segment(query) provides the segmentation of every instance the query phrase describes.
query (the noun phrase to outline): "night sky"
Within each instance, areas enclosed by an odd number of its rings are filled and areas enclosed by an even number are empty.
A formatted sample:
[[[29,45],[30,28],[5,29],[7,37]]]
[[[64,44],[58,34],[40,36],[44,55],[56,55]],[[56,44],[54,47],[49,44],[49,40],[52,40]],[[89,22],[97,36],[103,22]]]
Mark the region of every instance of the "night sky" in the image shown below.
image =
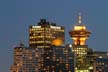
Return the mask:
[[[107,48],[108,42],[108,20],[108,0],[0,0],[0,72],[9,72],[10,66],[12,65],[13,59],[13,51],[14,47],[19,45],[20,41],[24,42],[25,45],[28,46],[28,29],[29,25],[37,25],[38,22],[43,18],[47,19],[48,20],[46,21],[58,23],[56,24],[59,25],[65,26],[66,32],[66,43],[72,43],[68,33],[73,27],[76,24],[77,20],[78,12],[81,12],[83,16],[83,25],[84,23],[87,27],[92,33],[90,36],[90,37],[87,42],[89,48],[94,48],[92,49],[97,50],[108,51],[108,46]]]

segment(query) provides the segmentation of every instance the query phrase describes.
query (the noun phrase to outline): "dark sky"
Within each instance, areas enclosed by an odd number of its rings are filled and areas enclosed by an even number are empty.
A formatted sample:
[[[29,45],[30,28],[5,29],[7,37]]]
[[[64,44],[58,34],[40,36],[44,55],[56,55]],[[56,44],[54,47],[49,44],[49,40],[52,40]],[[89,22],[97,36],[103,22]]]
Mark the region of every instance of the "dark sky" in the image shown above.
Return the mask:
[[[77,21],[77,16],[78,12],[82,12],[83,18],[83,23],[87,26],[88,30],[92,31],[92,33],[87,43],[90,46],[88,47],[95,49],[93,50],[97,50],[108,51],[107,45],[108,45],[108,23],[108,0],[0,0],[0,72],[9,72],[10,65],[12,65],[13,55],[13,48],[14,46],[18,46],[19,42],[22,41],[24,42],[27,47],[28,45],[28,26],[31,25],[37,25],[38,22],[43,18],[47,19],[48,20],[46,21],[58,23],[56,24],[65,26],[66,30],[66,43],[72,43],[68,33],[73,27]]]

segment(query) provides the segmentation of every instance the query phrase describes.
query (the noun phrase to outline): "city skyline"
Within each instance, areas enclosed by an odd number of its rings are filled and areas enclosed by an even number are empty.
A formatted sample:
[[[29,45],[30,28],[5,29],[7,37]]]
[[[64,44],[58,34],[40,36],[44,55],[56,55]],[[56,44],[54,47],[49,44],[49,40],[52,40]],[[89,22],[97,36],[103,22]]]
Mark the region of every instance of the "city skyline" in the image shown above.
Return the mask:
[[[13,52],[13,47],[18,45],[21,42],[19,41],[23,41],[26,46],[28,43],[28,26],[33,25],[37,25],[37,24],[41,18],[44,18],[51,22],[54,22],[58,24],[58,25],[62,25],[65,26],[66,30],[66,43],[72,43],[68,33],[73,27],[77,21],[77,15],[79,11],[82,12],[83,18],[83,22],[87,27],[88,29],[92,31],[92,33],[87,43],[89,46],[89,47],[94,49],[95,50],[99,50],[108,51],[107,46],[107,39],[108,33],[106,32],[107,30],[107,20],[108,14],[107,16],[108,11],[107,6],[107,0],[103,1],[97,1],[99,0],[93,1],[85,1],[87,0],[81,1],[66,1],[64,0],[60,1],[56,0],[52,1],[49,0],[45,1],[39,0],[35,1],[31,0],[33,1],[26,0],[22,1],[18,0],[20,1],[4,1],[0,2],[1,7],[0,18],[0,29],[1,33],[0,38],[0,46],[1,48],[0,53],[0,57],[2,57],[0,63],[1,64],[0,67],[3,69],[0,69],[0,72],[8,72],[9,70],[9,66],[11,65],[13,56],[12,54]]]
[[[73,40],[73,44],[64,44],[65,40],[64,39],[65,32],[64,27],[60,26],[57,26],[56,23],[51,23],[45,19],[40,19],[40,22],[38,22],[38,25],[35,25],[29,26],[29,47],[25,47],[25,46],[21,41],[19,46],[14,47],[14,51],[13,64],[10,68],[11,72],[26,72],[24,71],[31,72],[67,72],[65,71],[74,72],[80,72],[78,71],[85,72],[93,72],[98,71],[98,70],[99,65],[103,68],[99,69],[99,71],[108,71],[107,69],[108,65],[107,64],[105,65],[108,61],[107,62],[108,57],[108,53],[106,52],[98,51],[94,51],[93,48],[89,48],[87,44],[86,45],[86,40],[87,40],[91,33],[86,27],[86,26],[82,24],[82,14],[78,15],[78,19],[77,23],[72,30],[69,31],[70,36]],[[102,63],[98,65],[96,64],[100,62],[98,61],[99,59],[101,63],[102,61]]]

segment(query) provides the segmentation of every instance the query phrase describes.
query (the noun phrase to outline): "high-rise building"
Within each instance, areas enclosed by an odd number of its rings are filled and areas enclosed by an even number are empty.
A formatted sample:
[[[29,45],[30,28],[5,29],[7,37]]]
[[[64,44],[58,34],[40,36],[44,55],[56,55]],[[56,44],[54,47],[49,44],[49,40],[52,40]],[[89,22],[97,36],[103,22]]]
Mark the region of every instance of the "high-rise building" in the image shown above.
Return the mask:
[[[49,48],[48,52],[44,54],[43,59],[41,62],[41,70],[40,68],[41,72],[43,71],[46,72],[74,72],[74,54],[72,52],[71,48],[67,46],[53,46],[55,45],[51,46],[51,48]]]
[[[89,49],[87,44],[86,46],[86,41],[91,33],[91,32],[87,30],[86,26],[82,24],[82,17],[80,13],[78,17],[78,22],[77,23],[74,27],[74,29],[69,32],[71,38],[73,39],[72,50],[75,55],[76,61],[76,67],[75,65],[76,69],[75,67],[76,71],[74,72],[80,72],[80,71],[84,72],[88,72],[89,65],[87,64],[89,63],[86,58],[87,58],[87,54],[90,49]]]
[[[12,65],[10,70],[12,71],[10,72],[39,72],[40,66],[39,62],[40,62],[41,57],[37,49],[35,48],[25,47],[21,44],[20,46],[14,48],[14,60],[13,58],[14,62],[13,60],[13,65]]]
[[[60,26],[58,26],[54,23],[50,23],[45,20],[46,19],[41,19],[39,23],[37,24],[39,25],[33,25],[29,27],[29,46],[32,47],[37,48],[39,52],[40,56],[41,54],[41,59],[40,64],[41,68],[40,70],[41,72],[44,71],[57,71],[55,70],[60,71],[61,69],[61,71],[64,69],[60,68],[58,70],[54,68],[58,66],[55,66],[56,62],[56,61],[54,62],[53,60],[55,59],[52,58],[54,54],[53,50],[52,45],[54,45],[58,46],[64,44],[65,35],[64,34],[64,27]]]
[[[64,42],[64,37],[65,39],[64,31],[64,27],[60,26],[58,26],[54,23],[50,23],[45,20],[47,19],[41,19],[39,23],[37,24],[39,25],[33,25],[29,27],[29,45],[30,47],[43,48],[49,48],[51,45],[53,40],[56,39],[61,39],[63,44]]]
[[[69,72],[75,72],[75,64],[76,60],[75,62],[75,57],[74,53],[73,53],[71,48],[73,47],[69,44],[66,44],[64,49],[65,59],[64,57],[65,61],[66,68],[68,71]]]

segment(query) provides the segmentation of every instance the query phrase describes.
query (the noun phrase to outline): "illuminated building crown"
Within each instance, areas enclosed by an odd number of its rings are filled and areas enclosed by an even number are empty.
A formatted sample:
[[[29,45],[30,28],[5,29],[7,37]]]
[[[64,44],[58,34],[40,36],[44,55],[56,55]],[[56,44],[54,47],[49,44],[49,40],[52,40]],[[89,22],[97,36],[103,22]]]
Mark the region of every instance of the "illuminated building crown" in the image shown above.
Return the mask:
[[[87,30],[85,25],[82,25],[82,18],[81,13],[79,13],[78,20],[77,26],[76,24],[74,27],[74,29],[69,32],[70,36],[73,40],[74,41],[74,45],[85,45],[85,42],[88,38],[91,33],[91,32]]]

